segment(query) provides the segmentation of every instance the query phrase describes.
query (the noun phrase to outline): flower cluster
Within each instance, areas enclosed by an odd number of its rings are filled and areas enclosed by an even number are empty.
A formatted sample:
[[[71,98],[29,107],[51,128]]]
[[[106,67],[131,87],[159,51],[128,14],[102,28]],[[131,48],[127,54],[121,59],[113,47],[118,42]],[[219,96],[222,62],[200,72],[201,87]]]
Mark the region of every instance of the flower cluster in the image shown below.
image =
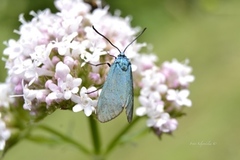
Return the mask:
[[[193,82],[195,77],[191,75],[192,68],[187,65],[188,61],[184,63],[179,63],[176,59],[171,62],[164,62],[161,67],[157,67],[153,65],[144,71],[142,73],[142,79],[140,85],[141,90],[140,92],[139,101],[142,107],[137,108],[136,113],[138,116],[142,116],[147,115],[148,119],[147,122],[147,126],[152,128],[159,137],[163,133],[170,133],[176,129],[178,124],[176,117],[180,116],[181,112],[181,108],[185,106],[189,107],[192,105],[190,99],[188,99],[189,93],[190,93],[188,89],[189,83]]]
[[[110,39],[112,43],[122,49],[126,47],[140,30],[140,28],[131,28],[129,17],[124,18],[120,17],[117,11],[115,15],[111,15],[108,11],[109,7],[100,7],[93,10],[89,4],[85,3],[81,0],[56,0],[54,5],[58,8],[59,12],[53,13],[48,9],[37,12],[29,12],[33,17],[31,21],[26,21],[23,15],[20,15],[19,19],[22,24],[19,29],[15,31],[19,36],[18,40],[12,39],[4,43],[8,46],[4,51],[5,66],[8,71],[8,76],[5,83],[1,87],[6,89],[1,91],[6,93],[0,95],[0,107],[1,111],[0,118],[0,149],[4,148],[5,141],[9,138],[10,134],[6,127],[8,127],[2,119],[3,115],[2,108],[22,108],[30,113],[30,117],[35,120],[43,118],[57,109],[67,109],[76,112],[83,111],[87,117],[95,113],[96,103],[99,95],[98,91],[92,92],[104,83],[109,68],[107,65],[95,66],[90,64],[98,64],[107,62],[112,63],[114,59],[119,53],[107,42],[92,29],[92,24],[104,35]],[[146,46],[146,44],[134,43],[128,48],[126,55],[132,62],[135,89],[140,91],[140,95],[139,99],[141,106],[137,111],[137,115],[141,116],[146,115],[149,117],[147,125],[155,129],[159,132],[169,132],[174,130],[177,125],[177,121],[170,116],[174,111],[182,106],[191,106],[191,102],[187,97],[189,93],[187,89],[189,83],[193,81],[194,77],[190,75],[191,68],[186,65],[175,61],[171,62],[165,62],[160,68],[155,65],[156,57],[152,54],[139,54],[142,47]]]
[[[6,140],[8,140],[10,136],[10,134],[11,134],[9,129],[6,128],[6,125],[4,121],[0,119],[0,150],[3,150],[5,146]]]

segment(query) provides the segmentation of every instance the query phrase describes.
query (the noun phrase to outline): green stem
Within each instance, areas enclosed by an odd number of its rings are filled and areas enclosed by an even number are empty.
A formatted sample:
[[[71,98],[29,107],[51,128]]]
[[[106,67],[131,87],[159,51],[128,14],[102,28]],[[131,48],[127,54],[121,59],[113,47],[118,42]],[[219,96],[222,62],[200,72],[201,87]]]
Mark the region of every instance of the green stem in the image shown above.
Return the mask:
[[[121,139],[123,135],[131,129],[136,123],[137,122],[139,121],[140,117],[136,116],[131,123],[126,125],[119,133],[119,134],[116,135],[109,144],[106,149],[104,153],[104,155],[106,155],[110,153],[110,151],[114,149]]]
[[[90,151],[85,147],[81,144],[77,142],[76,141],[76,140],[70,138],[70,137],[58,132],[58,131],[55,130],[47,126],[43,125],[39,125],[38,128],[40,128],[53,134],[57,136],[66,142],[75,146],[76,146],[79,150],[88,155],[90,155]]]
[[[99,123],[93,118],[95,117],[91,116],[87,119],[89,120],[90,129],[92,138],[92,142],[94,147],[94,153],[95,155],[99,155],[101,151],[101,144],[100,135],[97,123]]]

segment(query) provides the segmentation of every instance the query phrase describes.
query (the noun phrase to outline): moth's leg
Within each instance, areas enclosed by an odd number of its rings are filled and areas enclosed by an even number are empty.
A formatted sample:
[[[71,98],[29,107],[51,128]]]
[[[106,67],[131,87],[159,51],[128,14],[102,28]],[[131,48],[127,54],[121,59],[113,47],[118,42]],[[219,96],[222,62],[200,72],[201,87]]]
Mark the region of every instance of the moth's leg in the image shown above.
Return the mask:
[[[103,63],[95,64],[93,64],[89,62],[87,63],[94,66],[106,65],[107,64],[110,68],[111,66],[111,64],[107,62]]]
[[[94,66],[106,65],[107,64],[110,68],[111,66],[111,64],[107,62],[103,63],[95,64],[93,64],[89,62],[87,63]],[[102,88],[103,86],[104,85],[101,86],[95,90],[94,91],[86,92],[86,94],[90,94],[95,92]]]
[[[89,94],[93,93],[97,91],[103,87],[103,85],[101,86],[95,90],[87,92],[84,94]]]

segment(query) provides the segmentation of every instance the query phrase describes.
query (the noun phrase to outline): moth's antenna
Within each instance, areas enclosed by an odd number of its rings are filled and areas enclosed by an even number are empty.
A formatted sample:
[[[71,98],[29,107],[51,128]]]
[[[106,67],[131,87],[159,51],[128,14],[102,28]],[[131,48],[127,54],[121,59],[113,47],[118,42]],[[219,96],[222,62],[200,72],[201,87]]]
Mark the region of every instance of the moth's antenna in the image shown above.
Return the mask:
[[[121,53],[120,49],[113,44],[109,39],[102,34],[96,30],[94,26],[92,26],[93,30],[103,37],[105,39],[114,47],[118,50],[120,54],[121,54]]]
[[[127,45],[123,52],[124,54],[126,50],[138,37],[139,37],[143,34],[146,29],[145,27],[140,34]]]

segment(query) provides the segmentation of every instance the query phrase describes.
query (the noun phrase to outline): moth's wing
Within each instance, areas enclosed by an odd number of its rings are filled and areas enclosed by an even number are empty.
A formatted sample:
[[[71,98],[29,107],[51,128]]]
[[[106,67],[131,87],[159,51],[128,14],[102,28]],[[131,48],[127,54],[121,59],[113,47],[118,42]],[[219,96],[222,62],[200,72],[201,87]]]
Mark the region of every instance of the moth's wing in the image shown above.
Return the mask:
[[[132,121],[133,113],[134,98],[133,95],[134,94],[133,91],[133,83],[132,72],[131,65],[130,65],[128,70],[126,71],[129,72],[125,74],[127,74],[126,77],[126,87],[124,88],[128,89],[126,91],[126,99],[127,101],[125,103],[126,112],[128,121],[130,123]]]
[[[99,98],[97,106],[97,117],[100,122],[106,122],[111,120],[118,116],[123,110],[126,106],[128,118],[128,121],[131,121],[132,115],[133,98],[132,75],[131,67],[130,65],[127,71],[122,71],[120,67],[115,63],[114,62],[110,69],[106,80],[102,89],[102,91]]]
[[[116,63],[113,63],[108,73],[107,78],[103,86],[100,96],[98,100],[97,109],[97,117],[100,122],[106,122],[116,117],[122,112],[123,108],[121,100],[124,97],[121,97],[121,89],[125,89],[120,87],[123,87],[120,85],[122,76],[122,70],[119,68],[118,67]]]

